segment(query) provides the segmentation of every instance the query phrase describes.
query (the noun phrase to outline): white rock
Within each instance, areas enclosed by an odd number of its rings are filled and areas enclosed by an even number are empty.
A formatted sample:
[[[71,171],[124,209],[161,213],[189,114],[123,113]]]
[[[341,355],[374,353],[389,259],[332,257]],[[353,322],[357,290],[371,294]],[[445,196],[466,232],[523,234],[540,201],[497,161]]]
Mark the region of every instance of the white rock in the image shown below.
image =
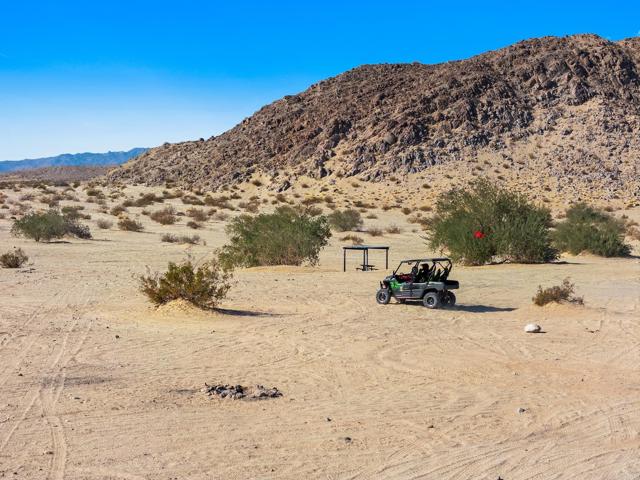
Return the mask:
[[[533,323],[529,323],[531,324],[527,324],[524,328],[525,333],[537,333],[541,332],[542,329],[540,325]]]

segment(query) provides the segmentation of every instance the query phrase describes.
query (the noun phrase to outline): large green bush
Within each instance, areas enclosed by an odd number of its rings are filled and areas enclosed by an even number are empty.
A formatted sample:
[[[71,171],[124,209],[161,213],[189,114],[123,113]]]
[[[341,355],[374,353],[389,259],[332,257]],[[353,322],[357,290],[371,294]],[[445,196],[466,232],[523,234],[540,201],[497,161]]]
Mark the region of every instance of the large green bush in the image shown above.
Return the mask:
[[[554,236],[554,241],[557,248],[575,255],[586,252],[606,257],[625,256],[630,253],[630,246],[624,243],[625,231],[625,222],[603,211],[590,206],[584,203],[580,203],[573,206],[566,211],[566,220],[558,224]]]
[[[351,209],[347,209],[343,211],[336,210],[328,216],[328,220],[332,228],[340,232],[357,230],[362,227],[363,221],[360,212],[357,210]]]
[[[190,259],[179,264],[169,262],[167,271],[162,274],[156,274],[139,277],[140,289],[154,304],[161,305],[173,300],[182,299],[200,308],[207,309],[213,309],[226,295],[230,287],[231,272],[222,268],[216,259],[196,266]]]
[[[227,231],[231,242],[223,247],[220,256],[221,261],[227,266],[243,266],[248,267],[264,265],[300,265],[305,262],[312,264],[317,264],[320,250],[327,244],[331,234],[326,217],[322,216],[313,217],[303,211],[289,207],[283,206],[277,208],[273,214],[261,214],[253,216],[241,215],[231,220],[227,227]]]
[[[503,189],[485,180],[473,182],[468,188],[455,188],[437,200],[434,218],[424,223],[430,248],[447,251],[454,260],[471,265],[482,265],[496,260],[523,263],[537,263],[550,261],[557,258],[557,252],[552,248],[550,230],[552,223],[550,212],[546,209],[533,205],[523,196]]]
[[[67,235],[85,239],[91,238],[91,234],[88,227],[77,222],[75,218],[66,216],[61,214],[56,210],[53,209],[46,212],[30,213],[15,221],[11,230],[14,235],[33,239],[37,242],[61,238]]]

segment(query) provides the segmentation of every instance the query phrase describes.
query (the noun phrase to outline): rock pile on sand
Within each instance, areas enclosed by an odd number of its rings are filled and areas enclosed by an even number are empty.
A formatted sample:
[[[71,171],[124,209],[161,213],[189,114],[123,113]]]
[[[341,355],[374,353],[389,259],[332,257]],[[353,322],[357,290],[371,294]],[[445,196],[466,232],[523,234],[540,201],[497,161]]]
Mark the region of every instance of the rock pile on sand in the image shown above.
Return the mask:
[[[282,397],[282,393],[276,387],[266,388],[261,385],[256,385],[253,387],[245,387],[241,385],[209,385],[205,383],[205,386],[202,391],[210,396],[219,396],[220,398],[241,399],[253,400]]]

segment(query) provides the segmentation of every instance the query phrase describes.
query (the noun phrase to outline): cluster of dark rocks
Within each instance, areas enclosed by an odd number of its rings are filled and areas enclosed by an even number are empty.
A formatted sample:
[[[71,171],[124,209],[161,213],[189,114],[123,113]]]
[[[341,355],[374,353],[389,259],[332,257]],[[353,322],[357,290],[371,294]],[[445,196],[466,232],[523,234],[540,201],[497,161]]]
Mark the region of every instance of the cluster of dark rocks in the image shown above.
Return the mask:
[[[282,397],[282,392],[275,387],[267,388],[261,385],[256,385],[253,387],[245,387],[241,385],[229,385],[225,384],[215,385],[209,385],[205,383],[205,386],[202,391],[210,396],[219,396],[220,398],[241,399],[253,400]]]

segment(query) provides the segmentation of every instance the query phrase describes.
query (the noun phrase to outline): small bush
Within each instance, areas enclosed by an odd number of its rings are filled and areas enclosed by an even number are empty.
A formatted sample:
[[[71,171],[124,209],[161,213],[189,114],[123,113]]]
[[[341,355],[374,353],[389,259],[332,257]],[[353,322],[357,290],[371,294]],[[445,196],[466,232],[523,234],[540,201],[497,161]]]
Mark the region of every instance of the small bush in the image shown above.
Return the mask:
[[[208,215],[204,210],[200,209],[193,208],[189,208],[186,213],[186,214],[194,220],[198,222],[203,222],[207,220],[208,219]]]
[[[164,234],[161,238],[161,242],[172,243],[180,243],[193,244],[197,244],[201,242],[201,238],[197,235],[189,236],[185,235],[183,236],[179,236],[171,234]]]
[[[140,290],[156,305],[161,305],[174,300],[182,299],[202,309],[214,309],[225,296],[230,288],[231,272],[222,268],[217,260],[213,260],[198,266],[193,264],[190,259],[179,264],[169,262],[167,271],[162,274],[149,275],[139,277]]]
[[[186,224],[187,227],[194,229],[198,229],[202,228],[202,225],[200,223],[193,221],[188,221]]]
[[[98,219],[96,223],[99,229],[108,229],[112,228],[113,224],[112,222],[107,220],[102,219]]]
[[[386,228],[386,232],[390,234],[398,234],[402,232],[402,230],[399,226],[395,225],[391,225]]]
[[[74,219],[63,216],[57,210],[50,210],[42,213],[31,213],[14,222],[11,232],[15,235],[33,239],[37,242],[42,241],[48,241],[69,235],[84,239],[92,237],[88,227],[77,223]]]
[[[351,241],[353,245],[361,245],[365,242],[364,241],[361,237],[358,236],[353,234],[350,234],[345,236],[340,239],[342,241]]]
[[[110,210],[110,214],[117,217],[118,216],[123,213],[127,211],[127,208],[123,205],[116,205]]]
[[[586,252],[606,257],[628,256],[631,250],[630,246],[624,243],[626,227],[625,222],[603,211],[582,203],[570,207],[566,212],[566,220],[558,224],[554,236],[554,241],[557,248],[575,255]]]
[[[126,217],[119,220],[118,225],[119,229],[124,231],[128,231],[139,232],[144,230],[143,225],[139,221]]]
[[[145,193],[147,194],[142,194],[139,198],[134,201],[132,206],[142,207],[146,207],[154,203],[160,203],[164,202],[164,198],[157,196],[153,193]]]
[[[249,267],[263,265],[300,265],[304,262],[308,262],[313,265],[317,264],[320,250],[326,245],[331,234],[326,218],[322,216],[313,217],[296,209],[282,206],[277,208],[273,214],[260,214],[255,216],[241,215],[232,219],[227,227],[227,232],[230,238],[230,243],[224,246],[220,255],[220,259],[226,266],[244,266]]]
[[[343,211],[337,210],[328,215],[328,220],[331,227],[338,231],[352,231],[357,230],[362,227],[363,221],[359,211],[351,209],[348,209]]]
[[[563,280],[562,284],[543,289],[540,285],[536,294],[532,299],[534,304],[539,306],[543,306],[549,303],[554,302],[558,303],[567,302],[579,304],[583,304],[583,297],[574,297],[574,292],[575,286],[567,278]]]
[[[371,227],[366,230],[366,233],[374,237],[379,237],[383,235],[383,230],[379,228],[375,227]]]
[[[173,224],[177,221],[175,209],[169,205],[163,209],[155,211],[150,214],[150,218],[154,221],[159,223],[163,225],[168,225]]]
[[[0,255],[0,265],[4,268],[19,268],[28,261],[28,257],[21,248],[15,248],[14,250]]]
[[[435,250],[447,250],[453,259],[462,263],[477,265],[488,263],[498,258],[504,261],[524,263],[537,263],[550,261],[557,258],[557,252],[552,248],[550,230],[552,219],[548,209],[534,206],[523,196],[503,189],[485,180],[480,180],[471,184],[469,188],[455,188],[437,200],[435,216],[421,224],[427,230],[430,247]]]

